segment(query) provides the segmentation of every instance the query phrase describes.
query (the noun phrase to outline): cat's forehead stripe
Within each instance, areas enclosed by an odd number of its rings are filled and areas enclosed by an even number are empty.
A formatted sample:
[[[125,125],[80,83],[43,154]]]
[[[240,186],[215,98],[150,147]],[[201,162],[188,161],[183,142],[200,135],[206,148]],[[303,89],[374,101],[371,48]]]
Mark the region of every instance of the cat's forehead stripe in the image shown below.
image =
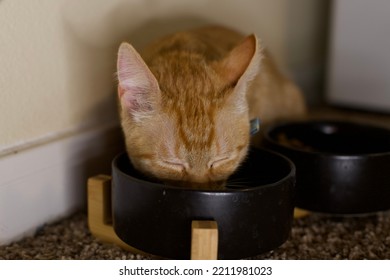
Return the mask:
[[[191,149],[200,150],[206,148],[210,148],[213,142],[215,137],[214,118],[214,114],[213,110],[205,111],[204,112],[204,108],[195,108],[198,106],[194,106],[190,111],[192,112],[187,112],[184,110],[176,110],[177,128],[180,139],[185,146],[187,150],[193,150]]]

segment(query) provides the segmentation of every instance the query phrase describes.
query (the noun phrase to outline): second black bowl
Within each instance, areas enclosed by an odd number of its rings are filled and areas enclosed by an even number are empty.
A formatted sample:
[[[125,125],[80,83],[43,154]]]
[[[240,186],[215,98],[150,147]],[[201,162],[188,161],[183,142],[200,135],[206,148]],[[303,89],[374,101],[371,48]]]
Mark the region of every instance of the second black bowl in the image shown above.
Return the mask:
[[[264,143],[266,147],[279,152],[290,158],[295,163],[297,170],[297,192],[296,203],[298,207],[312,211],[335,214],[363,214],[390,209],[390,130],[381,127],[342,121],[314,121],[294,122],[275,125],[266,132]]]

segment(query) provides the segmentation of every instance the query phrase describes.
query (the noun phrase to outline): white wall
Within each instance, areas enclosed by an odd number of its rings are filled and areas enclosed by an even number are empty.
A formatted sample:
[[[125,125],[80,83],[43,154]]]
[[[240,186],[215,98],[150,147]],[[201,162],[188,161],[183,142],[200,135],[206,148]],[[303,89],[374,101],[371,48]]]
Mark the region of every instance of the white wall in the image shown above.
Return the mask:
[[[115,82],[114,74],[117,48],[122,40],[131,41],[137,48],[151,39],[169,32],[210,23],[224,24],[248,33],[256,32],[274,55],[280,65],[303,85],[311,99],[319,84],[323,60],[324,25],[327,1],[317,0],[151,0],[0,0],[0,245],[34,232],[36,227],[70,213],[85,204],[85,186],[87,177],[103,170],[109,171],[110,160],[121,147],[121,135],[117,125]]]
[[[115,111],[113,95],[113,88],[114,54],[115,42],[109,41],[105,43],[94,42],[80,33],[84,27],[91,28],[93,23],[86,16],[85,21],[77,22],[77,16],[87,12],[92,13],[93,10],[82,9],[75,1],[61,1],[43,0],[39,1],[7,0],[0,2],[0,32],[1,36],[0,53],[0,99],[0,153],[17,149],[22,145],[34,144],[51,138],[102,122],[109,121],[115,118]],[[95,35],[100,30],[94,30]]]

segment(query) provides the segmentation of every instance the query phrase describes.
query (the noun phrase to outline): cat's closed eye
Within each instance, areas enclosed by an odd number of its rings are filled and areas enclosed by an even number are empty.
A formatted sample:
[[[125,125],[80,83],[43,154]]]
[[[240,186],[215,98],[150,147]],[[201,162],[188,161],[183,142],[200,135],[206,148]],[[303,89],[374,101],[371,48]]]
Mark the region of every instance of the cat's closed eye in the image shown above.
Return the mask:
[[[188,163],[187,163],[183,161],[173,159],[171,160],[165,160],[161,161],[161,164],[165,167],[177,172],[182,173],[189,168]]]
[[[191,168],[188,162],[180,160],[181,159],[170,159],[166,160],[162,160],[160,164],[167,168],[174,170],[172,171],[183,172],[190,169],[192,169]],[[215,169],[233,160],[235,158],[232,156],[220,156],[222,157],[217,157],[213,159],[208,163],[207,168],[210,169]]]
[[[226,163],[231,160],[232,160],[232,158],[228,156],[222,156],[224,157],[217,158],[211,161],[210,161],[208,165],[209,169],[217,168],[222,165]]]

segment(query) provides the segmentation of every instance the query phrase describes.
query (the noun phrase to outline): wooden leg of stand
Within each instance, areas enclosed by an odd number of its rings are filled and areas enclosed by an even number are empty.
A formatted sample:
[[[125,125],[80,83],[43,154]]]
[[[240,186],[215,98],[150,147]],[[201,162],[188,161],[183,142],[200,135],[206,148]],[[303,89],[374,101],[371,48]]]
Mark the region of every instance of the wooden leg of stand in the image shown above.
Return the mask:
[[[114,231],[112,223],[111,200],[111,177],[106,175],[99,175],[94,177],[89,178],[88,183],[88,223],[91,233],[96,237],[103,241],[116,244],[127,250],[137,254],[146,254],[128,245],[119,238]]]
[[[218,229],[216,221],[196,221],[192,221],[191,251],[191,260],[216,260],[218,252]]]

